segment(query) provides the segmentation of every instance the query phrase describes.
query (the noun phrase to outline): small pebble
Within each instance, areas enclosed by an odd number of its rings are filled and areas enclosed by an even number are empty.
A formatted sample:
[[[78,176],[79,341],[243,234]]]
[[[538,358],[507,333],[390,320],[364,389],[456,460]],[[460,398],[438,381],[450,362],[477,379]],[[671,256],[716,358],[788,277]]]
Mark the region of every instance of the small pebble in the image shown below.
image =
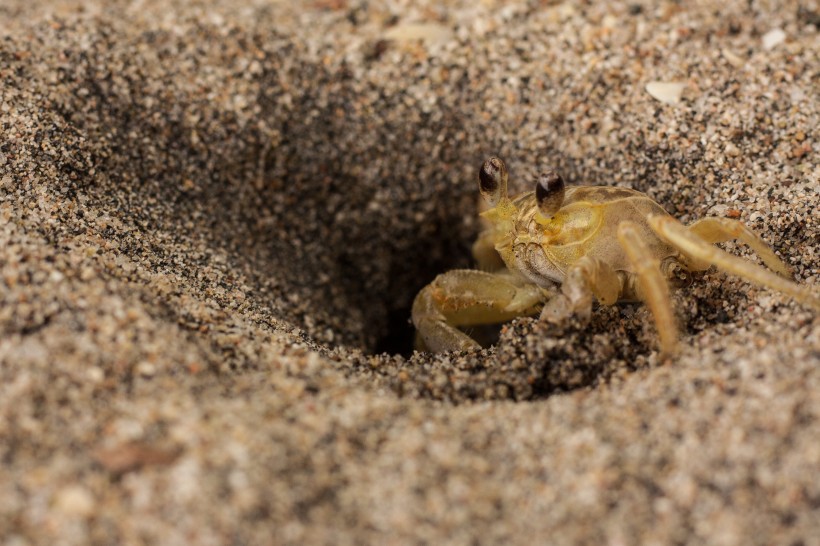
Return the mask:
[[[428,44],[440,44],[449,41],[453,35],[452,31],[443,25],[431,23],[408,23],[406,24],[401,24],[391,28],[384,33],[384,38],[402,43],[415,42],[419,41]]]
[[[785,41],[786,35],[784,31],[778,28],[770,31],[763,35],[762,40],[763,48],[768,51],[774,48]]]
[[[93,514],[95,507],[95,501],[93,495],[84,487],[80,485],[72,485],[59,490],[56,495],[54,503],[55,508],[64,514],[72,516],[88,517]]]
[[[136,368],[136,372],[140,375],[144,377],[151,377],[155,375],[156,371],[156,366],[149,362],[144,361],[137,364]]]
[[[676,82],[664,82],[654,81],[646,84],[646,91],[654,98],[667,104],[677,104],[681,102],[682,95],[686,87],[686,83]]]
[[[746,60],[741,56],[726,48],[721,50],[722,56],[733,66],[736,68],[740,68],[746,64]]]

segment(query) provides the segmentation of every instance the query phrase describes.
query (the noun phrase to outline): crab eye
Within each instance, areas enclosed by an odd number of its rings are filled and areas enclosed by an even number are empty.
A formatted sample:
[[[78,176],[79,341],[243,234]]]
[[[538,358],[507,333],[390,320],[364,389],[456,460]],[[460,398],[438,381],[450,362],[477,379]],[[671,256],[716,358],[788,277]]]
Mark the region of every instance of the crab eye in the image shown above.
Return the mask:
[[[550,170],[543,173],[539,176],[536,182],[535,193],[536,201],[540,212],[544,217],[549,218],[553,217],[561,207],[564,199],[565,191],[565,185],[563,179],[556,173]]]
[[[493,206],[497,205],[507,194],[507,187],[508,175],[506,167],[504,163],[500,158],[492,157],[484,162],[479,172],[479,189],[481,194],[488,203]]]

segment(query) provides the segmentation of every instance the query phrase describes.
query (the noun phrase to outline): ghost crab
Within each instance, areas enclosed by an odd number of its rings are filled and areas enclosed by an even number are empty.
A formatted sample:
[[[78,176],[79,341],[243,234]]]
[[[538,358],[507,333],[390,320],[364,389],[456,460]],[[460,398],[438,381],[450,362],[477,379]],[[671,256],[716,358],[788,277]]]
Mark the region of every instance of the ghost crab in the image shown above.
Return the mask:
[[[690,272],[703,271],[713,266],[759,285],[783,292],[816,309],[820,309],[820,298],[806,287],[793,283],[789,270],[760,237],[737,220],[709,216],[686,227],[670,216],[660,205],[641,192],[625,188],[584,186],[566,187],[560,175],[550,170],[537,177],[534,190],[510,200],[507,194],[508,173],[503,160],[493,157],[484,162],[479,172],[479,191],[491,208],[481,214],[492,226],[480,234],[472,249],[480,270],[453,270],[440,275],[417,294],[412,309],[412,319],[422,346],[433,351],[480,349],[478,343],[456,327],[505,322],[519,316],[540,315],[541,319],[558,323],[574,314],[589,318],[594,298],[605,306],[626,301],[643,301],[648,305],[656,323],[662,356],[670,356],[676,352],[678,332],[669,294],[669,284],[684,284]],[[744,243],[757,253],[769,270],[712,245],[735,239]]]

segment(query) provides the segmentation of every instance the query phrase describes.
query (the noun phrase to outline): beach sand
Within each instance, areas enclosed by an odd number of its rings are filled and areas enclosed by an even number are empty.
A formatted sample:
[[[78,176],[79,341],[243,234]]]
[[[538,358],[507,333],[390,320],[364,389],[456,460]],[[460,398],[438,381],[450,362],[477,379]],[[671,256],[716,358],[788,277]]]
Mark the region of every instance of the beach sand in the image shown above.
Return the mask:
[[[732,276],[710,270],[673,296],[683,338],[679,356],[661,362],[651,315],[639,304],[596,309],[589,325],[573,320],[560,328],[522,318],[502,327],[497,345],[475,354],[413,354],[409,307],[417,291],[444,270],[471,267],[470,246],[479,228],[476,170],[490,154],[507,160],[513,192],[530,190],[534,173],[550,165],[570,184],[618,185],[644,191],[685,223],[708,215],[737,218],[761,234],[806,286],[820,284],[819,18],[815,2],[576,3],[536,2],[175,1],[104,2],[5,0],[0,8],[0,385],[0,534],[3,544],[534,544],[819,544],[820,529],[820,320],[811,308]],[[681,100],[660,101],[645,90],[650,82],[682,82]],[[757,260],[744,246],[726,242],[723,249]]]

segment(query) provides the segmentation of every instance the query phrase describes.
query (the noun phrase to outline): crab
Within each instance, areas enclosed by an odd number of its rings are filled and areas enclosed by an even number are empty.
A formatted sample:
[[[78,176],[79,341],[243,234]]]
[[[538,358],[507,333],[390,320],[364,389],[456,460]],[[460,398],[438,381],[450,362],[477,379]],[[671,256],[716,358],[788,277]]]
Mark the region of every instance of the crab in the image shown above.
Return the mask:
[[[639,191],[619,187],[585,186],[567,187],[560,175],[550,169],[537,176],[534,190],[510,199],[507,194],[508,172],[505,163],[495,156],[485,161],[478,173],[479,191],[491,208],[480,214],[491,226],[480,234],[472,249],[478,270],[453,270],[440,275],[418,293],[411,310],[419,347],[433,352],[478,350],[481,346],[458,327],[500,323],[517,317],[539,315],[541,320],[557,323],[575,315],[588,320],[594,300],[603,305],[639,301],[647,303],[655,322],[662,356],[674,356],[678,345],[678,330],[670,298],[670,284],[677,287],[688,283],[692,272],[703,271],[713,266],[757,284],[786,294],[818,311],[820,300],[816,292],[791,280],[790,270],[761,238],[736,219],[709,216],[685,226],[668,214],[658,203]],[[752,248],[769,269],[721,250],[713,244],[736,239]]]

